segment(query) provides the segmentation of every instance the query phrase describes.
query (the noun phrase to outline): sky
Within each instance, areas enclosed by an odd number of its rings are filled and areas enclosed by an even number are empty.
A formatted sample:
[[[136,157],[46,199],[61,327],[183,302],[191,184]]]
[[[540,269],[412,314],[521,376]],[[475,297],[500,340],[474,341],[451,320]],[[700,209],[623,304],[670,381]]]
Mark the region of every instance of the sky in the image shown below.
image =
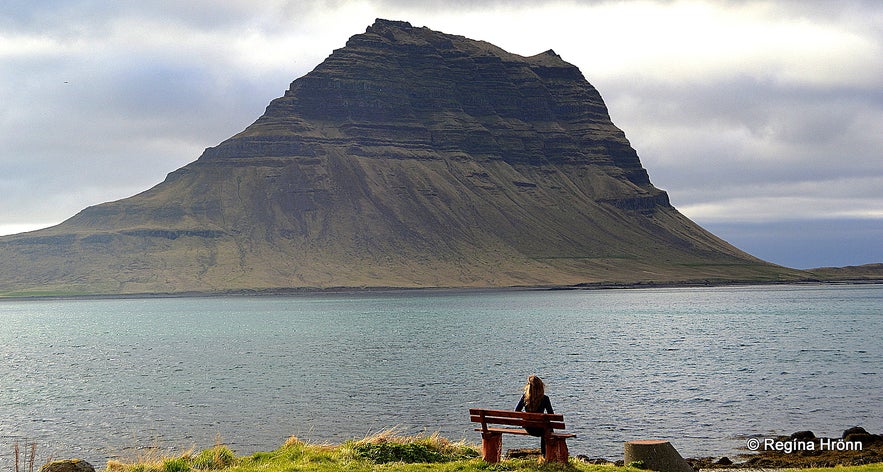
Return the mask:
[[[655,185],[667,191],[674,206],[694,221],[743,250],[768,261],[794,268],[855,265],[883,261],[883,2],[875,0],[684,1],[668,0],[624,1],[429,0],[303,1],[265,0],[3,0],[0,21],[0,234],[11,234],[58,224],[85,207],[134,195],[162,181],[166,175],[252,123],[272,99],[379,18],[409,21],[412,25],[486,41],[525,57],[551,49],[578,68],[603,96],[614,123],[625,132]]]

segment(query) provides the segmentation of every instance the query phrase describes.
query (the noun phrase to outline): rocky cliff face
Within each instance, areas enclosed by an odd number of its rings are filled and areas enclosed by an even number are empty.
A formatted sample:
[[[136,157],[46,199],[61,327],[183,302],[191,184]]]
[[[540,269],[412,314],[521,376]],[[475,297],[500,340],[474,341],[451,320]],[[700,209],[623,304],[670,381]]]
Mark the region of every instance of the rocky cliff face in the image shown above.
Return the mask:
[[[530,57],[516,56],[487,43],[380,19],[297,81],[247,129],[205,152],[196,161],[172,173],[158,186],[128,199],[88,208],[57,227],[0,239],[0,293],[124,293],[342,287],[480,287],[722,279],[763,280],[794,277],[798,273],[761,262],[711,235],[675,211],[664,192],[654,187],[622,131],[611,123],[603,99],[576,68],[551,51]]]

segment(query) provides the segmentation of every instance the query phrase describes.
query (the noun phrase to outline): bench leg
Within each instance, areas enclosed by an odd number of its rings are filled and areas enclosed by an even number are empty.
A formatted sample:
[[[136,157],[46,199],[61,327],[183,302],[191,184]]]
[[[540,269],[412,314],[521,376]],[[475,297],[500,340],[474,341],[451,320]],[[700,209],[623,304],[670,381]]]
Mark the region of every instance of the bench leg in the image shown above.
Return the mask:
[[[482,433],[482,456],[485,461],[489,463],[496,463],[500,462],[502,449],[502,433],[486,432],[488,433]]]
[[[550,437],[546,439],[546,445],[545,462],[554,462],[567,463],[569,458],[569,453],[565,438],[560,438]]]

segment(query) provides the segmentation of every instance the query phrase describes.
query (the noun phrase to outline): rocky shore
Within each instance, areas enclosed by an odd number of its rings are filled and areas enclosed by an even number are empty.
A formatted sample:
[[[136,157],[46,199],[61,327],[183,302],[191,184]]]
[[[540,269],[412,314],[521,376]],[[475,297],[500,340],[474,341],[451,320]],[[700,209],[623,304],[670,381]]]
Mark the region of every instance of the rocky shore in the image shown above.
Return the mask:
[[[770,437],[756,436],[746,437],[745,453],[732,457],[711,457],[687,458],[686,460],[695,471],[706,469],[742,469],[761,470],[795,468],[821,468],[870,464],[883,462],[883,435],[870,433],[862,427],[853,427],[844,431],[840,438],[816,437],[812,431],[800,431],[787,436]],[[576,458],[590,463],[624,465],[622,461],[611,461],[601,458],[591,458],[581,455]]]

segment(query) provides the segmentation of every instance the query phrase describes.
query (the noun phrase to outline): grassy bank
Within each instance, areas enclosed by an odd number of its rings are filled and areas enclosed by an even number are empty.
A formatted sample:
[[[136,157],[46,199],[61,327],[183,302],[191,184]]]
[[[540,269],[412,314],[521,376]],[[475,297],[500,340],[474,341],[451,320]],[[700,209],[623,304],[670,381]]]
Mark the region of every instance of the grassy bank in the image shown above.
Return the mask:
[[[297,470],[312,471],[347,471],[376,470],[435,470],[439,471],[456,470],[460,471],[489,469],[479,457],[479,451],[475,446],[462,442],[452,442],[437,435],[408,437],[397,435],[391,430],[362,440],[346,442],[340,445],[309,444],[294,437],[289,438],[278,450],[237,457],[227,446],[221,445],[199,452],[188,451],[178,456],[168,457],[140,457],[130,462],[120,461],[108,461],[107,472],[193,472],[199,471],[278,472]]]
[[[436,435],[405,437],[395,435],[393,430],[358,441],[349,441],[340,445],[323,445],[309,444],[292,437],[278,450],[237,457],[227,446],[221,445],[199,452],[190,451],[174,457],[143,457],[130,461],[109,461],[106,472],[187,472],[210,471],[241,472],[278,472],[301,471],[327,472],[338,471],[416,471],[439,472],[518,471],[540,470],[545,471],[620,472],[643,472],[636,466],[593,465],[572,458],[569,464],[544,464],[536,458],[505,460],[493,466],[483,461],[476,446],[462,442],[452,442]],[[883,463],[860,466],[840,467],[833,469],[801,469],[801,472],[883,472]]]

